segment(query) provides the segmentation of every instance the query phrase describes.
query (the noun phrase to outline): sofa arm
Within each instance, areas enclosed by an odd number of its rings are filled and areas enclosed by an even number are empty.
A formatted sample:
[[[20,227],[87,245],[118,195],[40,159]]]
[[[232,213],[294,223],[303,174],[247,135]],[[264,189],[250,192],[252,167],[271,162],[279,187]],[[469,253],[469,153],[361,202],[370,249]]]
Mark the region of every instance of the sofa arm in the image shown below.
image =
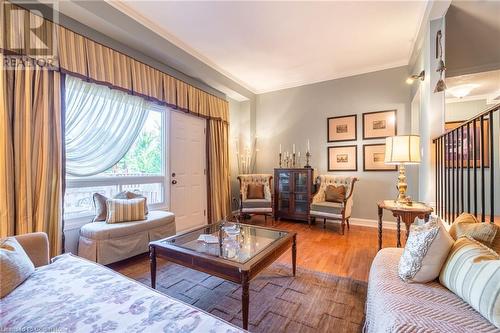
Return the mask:
[[[15,238],[23,248],[33,263],[35,267],[43,266],[49,264],[49,245],[48,238],[46,234],[42,232],[38,232],[34,233],[31,233],[20,235],[15,236]]]

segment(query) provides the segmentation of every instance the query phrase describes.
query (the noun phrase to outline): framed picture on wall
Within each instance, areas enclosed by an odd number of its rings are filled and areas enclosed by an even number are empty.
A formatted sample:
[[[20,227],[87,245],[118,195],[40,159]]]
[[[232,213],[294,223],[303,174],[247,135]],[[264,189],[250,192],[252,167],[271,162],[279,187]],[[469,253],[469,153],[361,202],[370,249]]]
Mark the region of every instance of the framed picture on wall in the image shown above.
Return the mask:
[[[328,142],[351,141],[357,140],[357,115],[346,115],[348,116],[329,117],[327,120],[327,124]]]
[[[328,157],[328,171],[357,171],[357,145],[350,145],[348,146],[342,146],[328,147],[327,149]]]
[[[467,159],[470,167],[474,167],[474,154],[475,156],[476,168],[480,168],[482,166],[481,159],[481,151],[482,141],[484,144],[484,168],[489,168],[489,147],[490,143],[489,124],[489,119],[483,119],[483,138],[481,141],[481,127],[480,120],[476,121],[476,127],[474,130],[472,122],[469,126],[469,133],[467,133],[467,127],[463,127],[462,132],[458,131],[451,133],[446,141],[445,140],[447,147],[445,157],[447,167],[459,167],[461,158],[463,168],[467,168]],[[445,122],[445,131],[450,132],[460,126],[464,121]],[[462,143],[463,145],[463,156],[462,153]],[[471,149],[474,144],[475,148]]]
[[[396,110],[389,110],[387,111],[379,111],[373,112],[363,113],[363,139],[379,139],[397,135],[397,125]]]
[[[385,164],[385,144],[364,144],[363,147],[363,171],[397,171],[397,165],[391,165]]]

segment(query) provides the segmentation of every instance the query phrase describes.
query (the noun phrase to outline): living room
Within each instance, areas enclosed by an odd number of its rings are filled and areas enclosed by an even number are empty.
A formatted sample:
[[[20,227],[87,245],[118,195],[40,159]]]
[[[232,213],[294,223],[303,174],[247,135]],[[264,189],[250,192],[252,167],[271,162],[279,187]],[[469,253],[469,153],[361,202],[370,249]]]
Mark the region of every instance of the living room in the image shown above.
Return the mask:
[[[500,3],[496,1],[404,1],[250,2],[128,1],[1,1],[2,67],[0,71],[1,116],[0,175],[1,276],[0,331],[229,332],[402,332],[498,332],[500,328],[499,134],[500,100]]]

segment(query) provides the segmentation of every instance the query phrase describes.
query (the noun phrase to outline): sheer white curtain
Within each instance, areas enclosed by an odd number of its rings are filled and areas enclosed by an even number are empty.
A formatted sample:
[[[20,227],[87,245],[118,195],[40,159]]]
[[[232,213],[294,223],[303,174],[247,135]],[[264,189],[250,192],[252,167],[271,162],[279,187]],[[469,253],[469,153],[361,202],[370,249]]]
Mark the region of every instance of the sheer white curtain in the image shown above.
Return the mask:
[[[116,164],[128,151],[139,134],[148,115],[147,102],[142,98],[100,85],[85,82],[77,78],[66,75],[66,89],[65,102],[66,109],[65,134],[66,156],[66,173],[76,176],[89,176],[101,173]]]

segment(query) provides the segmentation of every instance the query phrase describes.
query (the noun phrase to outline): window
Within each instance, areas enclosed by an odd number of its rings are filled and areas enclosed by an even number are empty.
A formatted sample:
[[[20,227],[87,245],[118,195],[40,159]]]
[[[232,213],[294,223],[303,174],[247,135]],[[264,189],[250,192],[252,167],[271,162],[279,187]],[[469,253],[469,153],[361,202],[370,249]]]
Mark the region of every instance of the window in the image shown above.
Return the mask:
[[[86,218],[93,215],[94,211],[92,195],[97,192],[110,198],[122,191],[130,191],[140,193],[147,197],[148,205],[153,208],[166,207],[165,187],[165,130],[166,126],[165,107],[151,102],[139,101],[140,105],[135,111],[139,110],[145,116],[131,119],[116,119],[115,115],[116,111],[121,109],[122,97],[126,100],[130,98],[140,98],[121,92],[113,91],[106,87],[79,81],[76,86],[67,81],[66,105],[67,109],[66,128],[70,133],[66,135],[66,146],[69,156],[67,160],[66,188],[64,204],[65,219]],[[113,98],[111,102],[107,101],[100,103],[94,99],[96,95],[104,92],[107,99],[108,92],[118,93],[120,98]],[[129,126],[124,129],[116,126],[115,121],[133,121],[137,126]],[[123,155],[117,156],[118,162],[114,162],[110,157],[122,148],[128,142],[128,146]],[[72,99],[91,99],[91,103],[73,103]],[[128,135],[135,131],[135,137],[125,141],[120,135]],[[104,162],[111,165],[101,172],[96,172]],[[101,127],[106,127],[106,122],[111,122],[101,134],[94,133],[99,131]],[[122,132],[119,136],[113,136],[113,130]],[[89,87],[96,89],[96,85],[98,90],[89,94]],[[75,93],[75,89],[85,92],[81,94]],[[92,129],[98,123],[100,127]],[[100,121],[94,121],[98,116]],[[77,117],[84,118],[76,121]],[[108,144],[106,149],[101,147]],[[102,149],[100,153],[95,152]],[[75,108],[79,109],[77,113]]]

